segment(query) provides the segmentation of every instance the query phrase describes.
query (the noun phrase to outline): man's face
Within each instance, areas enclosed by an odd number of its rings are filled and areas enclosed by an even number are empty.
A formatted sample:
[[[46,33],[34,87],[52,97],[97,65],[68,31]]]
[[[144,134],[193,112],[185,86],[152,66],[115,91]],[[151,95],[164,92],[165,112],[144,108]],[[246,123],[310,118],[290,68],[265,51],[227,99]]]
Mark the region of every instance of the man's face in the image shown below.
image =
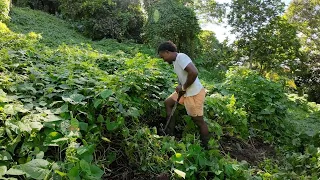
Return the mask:
[[[175,59],[172,52],[168,51],[160,51],[159,54],[160,58],[161,58],[166,62],[170,64],[172,64],[172,63],[174,60]]]

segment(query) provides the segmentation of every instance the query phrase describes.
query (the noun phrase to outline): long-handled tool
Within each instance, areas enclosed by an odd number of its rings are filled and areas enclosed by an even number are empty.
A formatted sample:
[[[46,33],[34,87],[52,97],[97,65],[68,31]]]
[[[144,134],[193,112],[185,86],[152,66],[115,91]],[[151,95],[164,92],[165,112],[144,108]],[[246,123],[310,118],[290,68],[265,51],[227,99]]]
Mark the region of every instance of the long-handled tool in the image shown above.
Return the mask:
[[[175,111],[178,103],[179,103],[179,101],[183,94],[181,93],[182,94],[179,93],[177,101],[176,101],[169,117],[163,130],[162,130],[165,135],[166,133],[165,132],[167,128],[167,126],[168,126]]]

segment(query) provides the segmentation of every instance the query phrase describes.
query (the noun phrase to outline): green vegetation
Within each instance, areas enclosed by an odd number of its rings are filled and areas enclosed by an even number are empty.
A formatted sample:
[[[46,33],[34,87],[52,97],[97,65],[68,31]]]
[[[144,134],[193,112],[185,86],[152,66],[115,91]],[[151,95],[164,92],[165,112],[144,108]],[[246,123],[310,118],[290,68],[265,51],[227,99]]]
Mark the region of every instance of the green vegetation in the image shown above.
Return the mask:
[[[196,38],[200,31],[200,28],[196,16],[195,12],[191,9],[177,2],[170,0],[164,0],[156,3],[147,9],[148,11],[148,20],[145,27],[145,42],[150,43],[155,49],[162,42],[169,39],[177,44],[177,48],[195,58],[196,52],[195,51],[197,44],[197,38]]]
[[[172,179],[314,179],[320,178],[320,105],[313,102],[309,102],[306,97],[295,94],[295,83],[281,70],[273,69],[272,73],[268,68],[255,70],[244,66],[233,66],[241,52],[237,49],[218,42],[212,33],[204,31],[197,35],[199,44],[194,50],[204,49],[195,57],[195,62],[199,68],[200,78],[208,91],[205,106],[205,118],[212,136],[209,142],[209,150],[204,150],[201,146],[198,132],[190,117],[186,116],[183,108],[177,108],[176,137],[158,135],[159,123],[164,117],[165,112],[163,101],[174,90],[176,79],[171,67],[156,57],[156,51],[145,44],[137,44],[124,40],[120,43],[113,39],[103,39],[99,41],[93,41],[76,32],[70,23],[43,12],[14,7],[10,13],[11,22],[0,24],[0,179],[153,179],[159,176],[168,176]],[[285,54],[278,45],[273,47],[280,49],[273,58],[293,58],[292,54]],[[264,63],[258,61],[260,56],[252,54],[252,66],[258,67]],[[264,30],[258,31],[261,38],[271,33],[273,25]],[[266,65],[276,66],[272,59],[265,59]],[[280,19],[279,23],[288,27],[284,19]],[[294,34],[290,33],[280,37],[285,38]],[[277,40],[264,42],[273,44]]]
[[[4,0],[0,2],[0,22],[6,22],[10,19],[9,15],[10,7],[10,1],[8,0]]]

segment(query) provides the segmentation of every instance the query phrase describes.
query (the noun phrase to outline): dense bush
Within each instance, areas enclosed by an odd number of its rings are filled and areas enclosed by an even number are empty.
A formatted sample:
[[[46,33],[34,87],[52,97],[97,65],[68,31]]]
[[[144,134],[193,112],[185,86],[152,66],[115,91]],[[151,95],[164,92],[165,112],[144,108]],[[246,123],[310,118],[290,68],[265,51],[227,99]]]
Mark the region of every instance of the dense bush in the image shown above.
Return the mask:
[[[141,7],[139,2],[115,0],[116,1],[102,0],[96,0],[92,1],[86,0],[77,1],[71,0],[60,0],[61,4],[61,12],[66,19],[70,18],[72,20],[77,22],[76,28],[87,36],[95,40],[99,40],[105,38],[112,38],[120,40],[129,39],[133,39],[140,42],[141,40],[140,34],[141,34],[144,21],[142,12]]]
[[[10,19],[9,15],[10,7],[10,0],[1,0],[0,3],[0,23],[1,21],[5,22],[9,20]]]
[[[261,130],[266,138],[271,141],[273,136],[284,136],[286,132],[290,132],[290,125],[286,122],[286,118],[287,100],[284,91],[283,85],[280,84],[267,79],[263,77],[258,73],[254,71],[249,70],[245,68],[231,68],[226,75],[226,80],[223,84],[220,90],[222,94],[230,95],[234,95],[237,101],[237,106],[240,108],[244,108],[248,115],[248,119],[249,127],[251,130]]]
[[[210,97],[206,98],[206,112],[207,112],[206,116],[209,120],[210,127],[213,128],[213,132],[219,136],[223,135],[222,133],[231,135],[239,135],[244,138],[247,138],[249,133],[247,125],[248,125],[247,118],[247,114],[242,108],[238,108],[236,104],[237,102],[234,96],[223,96],[220,94],[212,94]],[[217,119],[215,119],[215,115],[219,115]],[[220,125],[213,125],[217,123]],[[221,134],[218,132],[222,132]]]
[[[163,62],[140,55],[131,59],[125,58],[122,71],[116,69],[110,75],[99,67],[96,61],[107,60],[106,55],[80,47],[70,47],[65,45],[53,50],[42,46],[37,41],[39,36],[34,33],[23,35],[13,33],[2,23],[0,23],[1,43],[0,59],[1,65],[0,97],[1,129],[1,143],[6,150],[0,152],[5,156],[9,156],[5,160],[5,174],[14,175],[18,169],[23,170],[17,174],[42,179],[46,176],[67,176],[71,178],[78,178],[97,179],[101,177],[103,172],[93,159],[94,151],[100,143],[103,135],[113,140],[118,136],[117,128],[124,126],[130,127],[142,115],[148,112],[150,106],[159,108],[159,98],[168,95],[160,92],[166,92],[170,85],[170,77],[165,73],[167,66],[163,66]],[[35,169],[40,168],[45,169],[40,173],[35,173]],[[142,91],[145,87],[149,91]],[[16,146],[23,143],[23,147]],[[31,144],[37,145],[35,149]],[[161,71],[157,68],[165,68]],[[35,165],[28,168],[31,164]]]

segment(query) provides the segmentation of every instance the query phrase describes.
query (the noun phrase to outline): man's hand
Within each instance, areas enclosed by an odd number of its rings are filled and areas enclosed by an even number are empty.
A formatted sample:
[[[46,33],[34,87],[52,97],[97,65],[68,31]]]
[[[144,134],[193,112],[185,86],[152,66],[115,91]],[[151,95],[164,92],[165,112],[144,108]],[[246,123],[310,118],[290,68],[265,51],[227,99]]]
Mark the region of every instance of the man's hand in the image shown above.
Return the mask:
[[[187,92],[182,90],[182,85],[178,85],[176,88],[176,92],[180,95],[182,95],[186,93]]]

